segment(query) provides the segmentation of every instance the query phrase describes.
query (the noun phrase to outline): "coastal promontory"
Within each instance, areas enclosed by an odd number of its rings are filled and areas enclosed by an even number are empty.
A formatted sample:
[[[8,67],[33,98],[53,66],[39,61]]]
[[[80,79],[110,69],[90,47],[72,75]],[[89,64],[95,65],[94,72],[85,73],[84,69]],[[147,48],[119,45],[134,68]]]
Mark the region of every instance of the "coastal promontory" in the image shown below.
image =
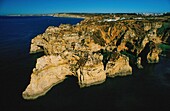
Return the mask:
[[[107,78],[107,77],[111,77],[131,75],[134,67],[138,68],[140,70],[145,67],[146,62],[147,63],[151,64],[160,62],[159,58],[162,51],[161,46],[163,44],[170,44],[170,16],[156,16],[133,15],[129,16],[125,14],[126,15],[114,15],[108,14],[100,15],[96,14],[94,15],[83,15],[84,20],[79,23],[75,25],[65,24],[61,24],[59,27],[49,26],[44,33],[38,35],[32,39],[31,44],[30,53],[34,53],[43,52],[45,55],[37,59],[36,65],[32,72],[31,77],[30,83],[22,94],[24,99],[35,99],[45,94],[55,85],[64,81],[67,77],[72,76],[78,77],[77,78],[78,83],[81,88],[99,84],[103,83]]]

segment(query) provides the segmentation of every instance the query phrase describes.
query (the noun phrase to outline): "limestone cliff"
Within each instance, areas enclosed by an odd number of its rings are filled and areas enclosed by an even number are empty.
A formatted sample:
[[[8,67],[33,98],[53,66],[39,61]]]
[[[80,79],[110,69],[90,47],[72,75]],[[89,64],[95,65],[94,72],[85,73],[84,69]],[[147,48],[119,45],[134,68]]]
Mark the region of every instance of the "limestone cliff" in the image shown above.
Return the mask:
[[[26,99],[34,99],[40,96],[45,94],[48,90],[56,84],[60,83],[61,82],[65,79],[66,75],[72,75],[72,73],[69,69],[69,65],[68,65],[66,60],[62,59],[60,56],[56,56],[50,55],[52,56],[44,56],[38,59],[36,64],[36,68],[33,69],[33,73],[31,75],[31,79],[30,83],[27,87],[25,91],[23,93],[23,98]]]
[[[85,63],[83,64],[85,65],[79,66],[81,67],[77,70],[78,78],[79,83],[80,87],[84,87],[97,84],[104,82],[106,78],[106,76],[103,65],[102,60],[102,55],[96,54],[93,55],[89,54]]]
[[[167,42],[169,39],[169,29],[167,25],[167,21],[162,21],[146,19],[140,20],[133,19],[129,20],[128,19],[115,21],[110,21],[101,16],[95,16],[93,17],[89,17],[79,23],[79,24],[72,26],[68,24],[61,24],[59,27],[49,26],[43,34],[38,35],[32,39],[30,53],[34,53],[38,52],[43,51],[45,55],[37,60],[36,66],[33,70],[30,83],[27,87],[23,94],[23,99],[34,99],[40,96],[45,94],[50,88],[59,83],[63,81],[66,77],[68,75],[74,76],[78,78],[78,82],[80,87],[86,87],[92,85],[99,84],[105,81],[106,77],[124,76],[132,74],[132,65],[136,65],[140,69],[146,67],[142,64],[144,60],[149,63],[159,63],[159,54],[161,53],[161,49],[157,46],[163,42]],[[109,17],[109,15],[106,16]]]
[[[129,64],[129,58],[127,56],[123,55],[120,55],[116,58],[118,59],[112,58],[108,61],[108,62],[106,66],[106,71],[107,77],[123,76],[124,76],[132,74],[132,68]]]

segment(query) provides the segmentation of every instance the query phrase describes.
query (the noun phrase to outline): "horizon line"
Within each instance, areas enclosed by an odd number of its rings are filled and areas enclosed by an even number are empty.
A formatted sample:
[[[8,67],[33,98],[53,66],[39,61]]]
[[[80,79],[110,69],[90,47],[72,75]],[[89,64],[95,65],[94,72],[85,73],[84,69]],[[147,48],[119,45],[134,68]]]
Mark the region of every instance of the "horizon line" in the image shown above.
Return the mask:
[[[161,14],[170,13],[170,11],[168,12],[63,12],[49,13],[23,13],[20,14],[18,13],[19,14],[15,13],[11,14],[13,13],[9,14],[0,14],[0,16],[5,16],[20,15],[44,15],[59,14],[133,14],[131,13],[140,14],[145,14],[143,13],[152,14]]]

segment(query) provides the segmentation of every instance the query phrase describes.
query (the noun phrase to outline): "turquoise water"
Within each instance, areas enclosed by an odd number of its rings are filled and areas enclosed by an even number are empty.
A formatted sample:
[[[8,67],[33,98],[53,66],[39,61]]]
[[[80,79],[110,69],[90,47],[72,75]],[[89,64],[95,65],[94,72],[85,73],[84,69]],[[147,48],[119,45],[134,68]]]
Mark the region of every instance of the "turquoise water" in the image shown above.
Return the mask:
[[[31,55],[29,54],[30,44],[31,39],[35,37],[36,35],[44,32],[46,28],[50,25],[58,26],[62,23],[68,23],[75,24],[81,21],[82,19],[65,18],[43,17],[0,17],[0,54],[1,94],[1,98],[0,111],[11,111],[15,110],[20,111],[63,111],[67,110],[72,111],[80,111],[84,110],[89,111],[94,111],[98,110],[107,111],[146,111],[157,111],[155,110],[164,111],[170,109],[170,50],[165,50],[166,56],[160,58],[160,63],[156,64],[146,64],[145,69],[139,70],[134,68],[131,76],[111,78],[107,78],[107,80],[102,84],[85,88],[79,88],[76,77],[71,77],[67,78],[64,82],[59,84],[54,87],[44,96],[32,101],[27,101],[22,98],[22,93],[26,87],[29,83],[32,70],[35,67],[36,59],[43,55],[40,53]]]

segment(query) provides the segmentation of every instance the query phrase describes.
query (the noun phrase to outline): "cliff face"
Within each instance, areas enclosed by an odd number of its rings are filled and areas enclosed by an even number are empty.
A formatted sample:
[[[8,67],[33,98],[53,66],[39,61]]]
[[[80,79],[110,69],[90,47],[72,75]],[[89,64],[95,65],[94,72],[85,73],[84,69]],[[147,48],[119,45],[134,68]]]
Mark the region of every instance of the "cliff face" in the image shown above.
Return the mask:
[[[115,61],[114,58],[108,61],[106,68],[106,73],[108,77],[123,76],[129,75],[132,74],[132,68],[129,64],[129,58],[128,57],[123,55],[119,55]]]
[[[84,87],[97,84],[104,82],[106,78],[106,76],[103,65],[102,60],[102,55],[96,54],[89,54],[85,63],[82,65],[80,67],[77,71],[78,77],[78,79],[80,87]]]
[[[52,26],[48,27],[44,33],[37,36],[31,41],[31,46],[30,53],[34,53],[38,52],[43,51],[45,55],[37,60],[36,66],[33,70],[30,83],[27,87],[23,94],[23,99],[34,99],[40,96],[45,94],[50,88],[59,83],[63,81],[67,75],[77,76],[80,87],[85,87],[101,83],[105,81],[106,77],[124,76],[132,74],[132,68],[129,61],[132,61],[139,69],[143,68],[142,63],[144,61],[151,63],[155,63],[159,62],[159,54],[161,53],[161,49],[157,46],[163,42],[167,42],[169,38],[169,29],[166,27],[165,29],[165,22],[160,22],[148,20],[122,20],[114,22],[108,22],[104,21],[102,17],[87,18],[80,23],[74,26],[67,24],[63,24],[58,27],[54,27]]]
[[[36,64],[36,68],[33,69],[33,72],[31,76],[31,80],[29,85],[28,85],[26,89],[23,93],[24,100],[25,99],[34,99],[40,96],[45,94],[50,88],[56,84],[57,84],[61,82],[65,79],[66,75],[72,75],[72,73],[69,68],[69,65],[68,65],[66,60],[63,59],[59,56],[55,56],[51,55],[49,56],[44,56],[38,59]]]

